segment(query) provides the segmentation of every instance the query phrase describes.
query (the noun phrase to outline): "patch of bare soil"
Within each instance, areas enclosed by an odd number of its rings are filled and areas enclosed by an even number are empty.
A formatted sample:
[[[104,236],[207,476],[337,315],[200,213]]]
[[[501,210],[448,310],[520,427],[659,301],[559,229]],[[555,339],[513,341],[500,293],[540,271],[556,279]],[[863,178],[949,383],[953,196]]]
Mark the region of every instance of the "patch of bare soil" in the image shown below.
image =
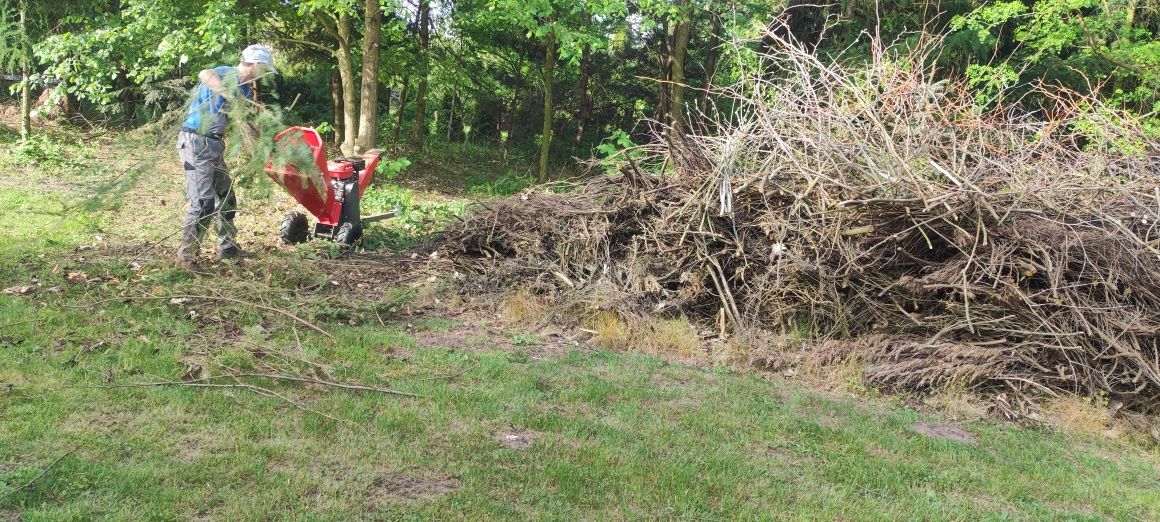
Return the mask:
[[[179,458],[187,462],[194,462],[222,447],[222,441],[229,439],[219,434],[201,431],[193,431],[180,436],[171,449],[172,453]]]
[[[108,410],[97,410],[93,411],[80,411],[70,414],[62,425],[91,433],[94,432],[106,435],[117,435],[137,431],[144,421],[139,417],[127,412]]]
[[[413,333],[420,345],[427,348],[478,349],[499,349],[507,351],[524,351],[534,358],[555,355],[563,355],[571,349],[581,346],[580,342],[558,331],[549,331],[541,335],[509,335],[503,324],[480,316],[484,314],[473,313],[469,315],[461,315],[462,323],[446,331],[419,331]]]
[[[10,510],[6,509],[0,509],[0,522],[15,522],[23,520],[21,514],[17,511]]]
[[[969,444],[978,444],[978,438],[974,435],[959,426],[951,424],[939,424],[917,423],[910,427],[912,431],[929,437]]]
[[[662,372],[655,372],[650,375],[650,381],[661,388],[668,389],[675,389],[686,390],[694,388],[696,384],[695,379],[690,375],[676,372],[669,374]]]
[[[807,460],[790,449],[780,445],[771,443],[763,443],[756,446],[753,453],[778,462],[788,466],[800,466]]]
[[[431,478],[414,477],[387,473],[373,481],[370,498],[377,503],[404,501],[414,501],[426,499],[442,495],[459,489],[460,481],[454,477]]]
[[[429,331],[416,334],[417,340],[423,347],[430,348],[438,348],[436,347],[459,349],[468,348],[480,344],[469,341],[481,337],[500,342],[502,338],[497,338],[485,329],[474,326],[458,327],[445,332]]]
[[[341,257],[332,259],[313,259],[305,261],[316,266],[318,270],[340,275],[336,275],[331,284],[348,295],[362,298],[379,300],[387,296],[388,292],[404,287],[418,288],[428,283],[427,279],[432,271],[431,265],[442,260],[434,260],[425,255],[412,258],[409,252],[350,252]]]
[[[501,432],[496,435],[498,440],[510,449],[519,450],[523,450],[529,448],[539,436],[536,433],[528,430],[514,430]]]

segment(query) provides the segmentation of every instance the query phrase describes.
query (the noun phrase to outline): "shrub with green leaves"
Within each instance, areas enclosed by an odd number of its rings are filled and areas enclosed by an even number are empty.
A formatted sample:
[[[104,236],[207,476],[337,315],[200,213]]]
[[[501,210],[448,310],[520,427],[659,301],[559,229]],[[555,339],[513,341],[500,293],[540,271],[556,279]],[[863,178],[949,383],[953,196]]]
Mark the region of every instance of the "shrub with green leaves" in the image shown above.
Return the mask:
[[[531,176],[510,170],[496,179],[491,179],[481,176],[472,176],[467,179],[468,189],[468,195],[474,197],[502,197],[516,194],[533,185],[537,181]]]

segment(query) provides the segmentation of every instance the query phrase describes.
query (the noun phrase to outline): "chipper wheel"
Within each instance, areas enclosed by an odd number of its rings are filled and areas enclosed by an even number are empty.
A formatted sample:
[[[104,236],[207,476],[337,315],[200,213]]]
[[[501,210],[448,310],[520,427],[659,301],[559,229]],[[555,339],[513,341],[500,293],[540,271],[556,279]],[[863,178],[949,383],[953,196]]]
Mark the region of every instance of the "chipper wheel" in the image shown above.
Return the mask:
[[[361,229],[355,228],[353,224],[349,222],[342,224],[335,233],[333,240],[344,245],[353,245],[361,239],[362,233]]]
[[[307,216],[300,212],[294,211],[289,213],[284,217],[280,229],[280,236],[283,244],[291,245],[304,242],[308,238],[309,232],[309,224]]]

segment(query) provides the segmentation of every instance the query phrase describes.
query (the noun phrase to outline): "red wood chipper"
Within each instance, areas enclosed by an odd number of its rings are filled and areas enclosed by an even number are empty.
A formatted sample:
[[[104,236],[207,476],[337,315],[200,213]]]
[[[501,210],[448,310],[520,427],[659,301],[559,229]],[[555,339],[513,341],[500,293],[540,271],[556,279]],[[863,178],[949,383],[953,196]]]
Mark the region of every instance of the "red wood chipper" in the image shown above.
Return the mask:
[[[290,147],[301,147],[300,151],[309,151],[313,167],[298,166],[292,161],[278,163],[272,157],[265,167],[265,171],[272,180],[281,186],[317,220],[312,230],[307,216],[299,211],[290,212],[284,217],[280,231],[281,240],[286,244],[300,243],[311,237],[322,237],[348,245],[353,244],[361,238],[363,224],[396,216],[394,212],[365,217],[360,216],[360,199],[373,177],[383,151],[379,149],[369,151],[359,156],[343,157],[328,161],[321,137],[314,128],[295,126],[280,132],[274,139],[276,152],[285,152]]]

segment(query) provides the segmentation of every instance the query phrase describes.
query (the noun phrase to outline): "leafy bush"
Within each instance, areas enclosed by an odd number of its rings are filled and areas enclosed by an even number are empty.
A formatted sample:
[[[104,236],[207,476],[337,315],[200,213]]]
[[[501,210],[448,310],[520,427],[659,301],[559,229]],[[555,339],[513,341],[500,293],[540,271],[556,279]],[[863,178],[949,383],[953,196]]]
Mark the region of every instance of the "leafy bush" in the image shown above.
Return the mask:
[[[25,141],[12,144],[10,159],[18,166],[37,166],[50,169],[74,171],[84,167],[88,158],[84,148],[58,141],[49,136],[38,134],[34,134]]]
[[[388,248],[405,248],[418,242],[428,235],[442,228],[448,221],[463,215],[465,205],[462,201],[436,202],[419,200],[411,190],[392,184],[383,184],[370,187],[362,197],[361,204],[365,215],[393,211],[397,214],[395,218],[384,222],[385,227],[369,227],[363,239],[363,246],[369,249]]]
[[[617,129],[595,148],[600,158],[600,164],[605,173],[611,175],[617,173],[629,161],[639,162],[645,159],[646,155],[625,131]]]
[[[468,188],[467,195],[475,197],[504,197],[519,193],[535,183],[534,177],[526,174],[519,174],[514,171],[510,170],[492,181],[482,176],[472,176],[467,179]]]

